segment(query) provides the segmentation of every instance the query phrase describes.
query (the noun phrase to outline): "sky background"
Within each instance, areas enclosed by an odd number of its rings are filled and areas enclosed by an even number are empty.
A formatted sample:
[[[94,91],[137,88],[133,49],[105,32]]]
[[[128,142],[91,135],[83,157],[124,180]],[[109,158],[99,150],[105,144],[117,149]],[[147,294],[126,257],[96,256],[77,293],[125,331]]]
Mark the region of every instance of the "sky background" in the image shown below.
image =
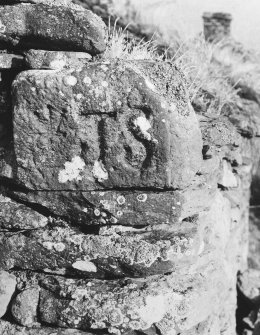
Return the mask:
[[[233,36],[244,44],[249,48],[254,48],[260,51],[260,0],[175,0],[131,0],[131,1],[140,13],[144,22],[159,25],[166,35],[170,35],[172,30],[176,28],[181,32],[183,37],[189,37],[202,31],[202,21],[201,16],[204,11],[222,11],[231,13],[233,17],[232,28],[232,32]],[[113,0],[117,5],[122,7],[124,2],[128,0]]]
[[[201,16],[204,11],[223,11],[231,13],[233,17],[232,28],[232,34],[238,39],[250,48],[255,48],[260,49],[260,0],[186,0],[178,0],[178,5],[181,9],[181,13],[185,13],[186,17],[185,22],[186,20],[187,29],[191,31],[194,29],[198,32],[201,28]]]

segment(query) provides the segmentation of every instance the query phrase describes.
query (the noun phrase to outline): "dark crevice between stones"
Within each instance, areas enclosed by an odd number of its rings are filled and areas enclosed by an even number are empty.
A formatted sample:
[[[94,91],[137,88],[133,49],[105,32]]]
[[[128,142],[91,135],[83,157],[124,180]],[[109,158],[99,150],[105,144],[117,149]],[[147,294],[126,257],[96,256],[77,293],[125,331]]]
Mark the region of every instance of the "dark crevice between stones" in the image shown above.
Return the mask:
[[[210,146],[208,145],[204,145],[202,151],[203,160],[211,159],[212,157],[212,155],[211,154],[207,154],[207,153],[210,149]]]
[[[106,153],[107,147],[105,139],[105,135],[106,131],[105,126],[105,119],[101,118],[101,119],[98,123],[98,130],[99,144],[99,148],[100,152],[99,161],[101,161],[104,166],[105,164]]]
[[[228,189],[228,188],[220,184],[217,184],[219,190],[222,191],[227,191]]]
[[[25,229],[15,228],[11,228],[9,229],[0,229],[0,233],[13,234],[11,233],[16,234],[18,234],[16,233],[22,234],[26,232],[30,232],[34,230],[38,230],[43,228],[35,228]]]

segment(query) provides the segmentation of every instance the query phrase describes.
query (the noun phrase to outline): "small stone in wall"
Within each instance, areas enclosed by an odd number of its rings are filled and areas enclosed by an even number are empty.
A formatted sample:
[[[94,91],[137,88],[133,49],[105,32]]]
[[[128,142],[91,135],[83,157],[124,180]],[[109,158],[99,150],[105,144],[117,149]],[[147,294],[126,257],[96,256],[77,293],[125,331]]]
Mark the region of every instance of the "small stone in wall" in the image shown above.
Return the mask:
[[[40,288],[36,287],[34,288],[30,288],[25,290],[18,294],[12,303],[11,311],[14,318],[18,323],[24,326],[31,327],[35,325],[37,320],[37,309],[39,298],[39,289]]]
[[[14,275],[8,273],[8,272],[1,270],[0,273],[0,317],[4,316],[7,310],[8,306],[15,291],[16,285],[16,279]]]
[[[234,188],[238,187],[238,182],[237,178],[233,172],[232,173],[232,169],[226,160],[223,160],[223,167],[221,180],[219,182],[220,185],[227,188]]]
[[[60,70],[64,68],[79,68],[87,64],[92,58],[90,54],[83,52],[56,51],[38,50],[31,49],[25,52],[25,61],[27,66],[31,69],[47,69]],[[1,56],[0,59],[1,61]]]

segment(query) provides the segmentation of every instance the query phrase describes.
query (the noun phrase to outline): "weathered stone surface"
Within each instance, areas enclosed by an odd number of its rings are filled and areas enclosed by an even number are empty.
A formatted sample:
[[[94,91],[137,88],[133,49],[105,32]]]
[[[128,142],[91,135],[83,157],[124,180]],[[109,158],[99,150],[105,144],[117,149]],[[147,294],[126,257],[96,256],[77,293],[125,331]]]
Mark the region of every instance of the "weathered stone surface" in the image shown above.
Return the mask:
[[[90,54],[81,52],[57,51],[35,50],[31,49],[25,53],[25,61],[28,68],[33,69],[47,69],[60,70],[66,68],[73,68],[77,69],[82,67],[88,63],[92,58]]]
[[[117,334],[121,331],[122,333],[133,330],[144,330],[154,325],[164,334],[171,334],[174,330],[178,334],[192,329],[208,320],[213,314],[218,313],[224,299],[228,297],[230,285],[233,284],[227,267],[213,261],[210,265],[200,267],[196,273],[186,273],[182,276],[175,274],[150,277],[143,279],[101,280],[77,280],[32,273],[26,277],[21,273],[25,282],[37,282],[41,288],[38,309],[38,321],[45,324],[50,324],[56,327],[68,327],[86,330],[97,329]],[[144,334],[151,334],[148,329]]]
[[[17,164],[16,179],[30,189],[39,190],[90,190],[120,187],[142,188],[147,187],[173,189],[189,185],[201,165],[201,136],[195,115],[187,99],[182,77],[175,67],[167,63],[142,62],[137,64],[133,62],[119,64],[94,63],[79,71],[33,71],[23,72],[15,81],[13,86],[14,98],[14,141]],[[168,81],[173,81],[169,90]]]
[[[14,234],[4,233],[0,235],[0,250],[1,256],[0,267],[5,269],[20,268],[62,274],[75,274],[79,277],[93,277],[102,278],[106,276],[117,278],[127,276],[137,277],[176,271],[185,271],[192,266],[202,251],[201,247],[202,242],[199,228],[195,218],[190,222],[184,222],[175,227],[166,226],[151,230],[150,228],[138,230],[121,226],[117,226],[109,228],[101,228],[99,235],[85,235],[75,231],[63,225]]]
[[[6,312],[11,299],[13,294],[14,294],[16,285],[16,277],[2,270],[0,270],[0,302],[1,300],[0,309],[0,317],[2,317]]]
[[[1,335],[21,335],[19,334],[28,335],[80,335],[93,335],[93,333],[82,331],[75,329],[54,328],[48,327],[34,328],[22,327],[13,323],[7,322],[9,321],[0,320],[0,331]],[[106,334],[104,331],[104,335]]]
[[[13,317],[14,317],[15,321],[22,325],[30,327],[39,325],[37,322],[37,310],[39,298],[39,288],[37,287],[32,287],[29,289],[25,290],[18,294],[12,302],[11,311]]]
[[[218,291],[217,287],[224,289],[227,279],[220,267],[216,272],[208,268],[202,271],[200,276],[187,274],[183,277],[172,275],[150,279],[133,281],[129,280],[115,281],[92,281],[87,283],[74,280],[68,280],[60,278],[47,278],[40,283],[41,287],[39,307],[39,319],[44,323],[81,329],[102,329],[107,328],[112,333],[117,334],[119,330],[124,331],[136,329],[146,329],[155,323],[160,329],[164,327],[164,333],[170,330],[178,332],[188,330],[206,319],[212,312],[218,308],[220,301],[226,295],[225,290]]]
[[[101,19],[91,12],[77,6],[73,7],[57,6],[50,3],[46,4],[42,3],[37,4],[21,4],[10,6],[4,6],[0,8],[0,15],[1,25],[0,40],[10,46],[18,48],[45,48],[48,42],[48,49],[55,50],[84,51],[94,55],[105,51],[105,26]]]
[[[8,198],[0,195],[0,230],[15,230],[32,229],[41,228],[47,225],[48,221],[47,218],[26,206],[15,202]]]

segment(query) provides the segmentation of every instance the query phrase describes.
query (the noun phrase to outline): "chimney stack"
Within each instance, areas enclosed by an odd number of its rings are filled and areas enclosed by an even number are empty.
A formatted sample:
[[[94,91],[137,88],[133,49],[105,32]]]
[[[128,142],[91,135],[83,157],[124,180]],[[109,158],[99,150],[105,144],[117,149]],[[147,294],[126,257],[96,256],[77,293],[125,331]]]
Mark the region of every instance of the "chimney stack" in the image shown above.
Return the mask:
[[[230,36],[231,28],[231,24],[232,18],[231,14],[227,13],[217,12],[213,13],[209,12],[205,12],[203,15],[204,27],[204,31],[205,39],[209,42],[217,42],[223,39]]]

